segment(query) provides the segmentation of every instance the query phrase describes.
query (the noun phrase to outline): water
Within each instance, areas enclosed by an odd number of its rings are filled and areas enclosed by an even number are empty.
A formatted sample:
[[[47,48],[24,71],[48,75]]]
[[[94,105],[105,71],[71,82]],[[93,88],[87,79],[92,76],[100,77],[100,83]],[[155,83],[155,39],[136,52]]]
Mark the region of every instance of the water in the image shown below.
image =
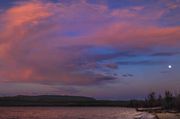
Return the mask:
[[[0,119],[133,119],[135,115],[139,114],[135,111],[135,109],[126,108],[110,107],[0,107]],[[146,115],[148,115],[147,113]]]

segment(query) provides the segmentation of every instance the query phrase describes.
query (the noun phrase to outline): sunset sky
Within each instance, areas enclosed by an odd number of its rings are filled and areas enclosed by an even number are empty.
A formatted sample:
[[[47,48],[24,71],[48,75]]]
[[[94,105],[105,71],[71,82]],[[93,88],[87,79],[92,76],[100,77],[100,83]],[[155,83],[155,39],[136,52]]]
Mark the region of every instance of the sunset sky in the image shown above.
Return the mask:
[[[144,98],[149,92],[154,91],[160,93],[166,90],[170,90],[176,93],[180,93],[180,0],[0,0],[0,96],[19,95],[74,95],[94,97],[98,99],[125,99]]]

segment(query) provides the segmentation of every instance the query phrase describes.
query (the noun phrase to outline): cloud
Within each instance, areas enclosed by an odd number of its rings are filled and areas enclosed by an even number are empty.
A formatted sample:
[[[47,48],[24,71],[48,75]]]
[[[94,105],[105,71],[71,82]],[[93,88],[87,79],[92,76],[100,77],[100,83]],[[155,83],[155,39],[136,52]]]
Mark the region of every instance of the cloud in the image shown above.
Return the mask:
[[[179,55],[180,53],[178,52],[158,52],[160,53],[155,53],[151,55],[153,56],[172,56]]]
[[[45,84],[82,85],[93,85],[100,82],[108,82],[115,79],[111,74],[107,76],[101,74],[105,70],[97,64],[104,60],[108,61],[112,59],[124,56],[125,57],[134,57],[132,50],[138,54],[141,50],[145,51],[154,47],[179,47],[180,27],[178,26],[171,26],[165,27],[157,25],[158,20],[163,16],[164,12],[160,11],[152,11],[150,15],[145,13],[151,9],[140,7],[133,7],[127,8],[111,9],[105,4],[93,4],[86,1],[70,2],[66,3],[62,2],[38,1],[31,0],[26,2],[20,1],[16,4],[0,13],[0,60],[3,64],[0,68],[0,74],[1,82],[29,82]],[[118,51],[110,54],[101,52],[102,53],[97,54],[93,51],[90,50],[96,47],[110,47]],[[143,61],[139,62],[117,62],[123,65],[152,64],[158,64],[163,62],[161,61]],[[112,70],[119,68],[116,64],[115,64],[109,63],[105,66]],[[145,9],[146,9],[142,14],[141,11]],[[86,73],[90,70],[91,73]]]
[[[94,60],[99,61],[108,60],[117,58],[122,57],[134,57],[138,54],[137,53],[132,51],[130,47],[128,52],[127,50],[126,52],[126,49],[122,49],[125,51],[121,51],[117,50],[116,51],[112,53],[100,54],[96,54],[90,55],[91,58],[92,56]],[[137,49],[136,49],[137,51],[139,50]]]
[[[124,74],[121,76],[126,77],[133,77],[135,75],[131,74],[130,74],[126,73],[128,74]]]
[[[117,78],[113,76],[108,76],[100,74],[96,76],[96,79],[99,81],[104,80],[102,81],[107,81],[116,80]]]
[[[110,68],[111,69],[118,69],[118,64],[113,63],[109,64],[111,63],[107,64],[106,63],[106,67]]]
[[[165,64],[168,62],[164,61],[159,61],[147,60],[144,60],[140,61],[119,61],[118,64],[121,65],[154,65]]]

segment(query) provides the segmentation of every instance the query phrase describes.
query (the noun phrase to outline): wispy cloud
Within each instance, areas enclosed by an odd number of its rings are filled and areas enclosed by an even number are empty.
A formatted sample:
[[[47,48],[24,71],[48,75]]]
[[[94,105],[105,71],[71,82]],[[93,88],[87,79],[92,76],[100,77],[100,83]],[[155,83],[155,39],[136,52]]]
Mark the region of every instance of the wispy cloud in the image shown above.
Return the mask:
[[[156,61],[148,60],[144,60],[142,61],[119,61],[118,64],[121,65],[154,65],[163,64],[167,64],[167,62],[165,61]]]
[[[172,56],[179,55],[180,53],[180,52],[160,52],[152,54],[152,56]]]

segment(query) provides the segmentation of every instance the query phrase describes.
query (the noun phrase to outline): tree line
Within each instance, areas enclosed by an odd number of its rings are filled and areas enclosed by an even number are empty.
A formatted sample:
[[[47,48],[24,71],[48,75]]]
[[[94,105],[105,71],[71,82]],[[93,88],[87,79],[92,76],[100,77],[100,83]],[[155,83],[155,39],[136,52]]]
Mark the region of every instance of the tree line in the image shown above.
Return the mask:
[[[129,105],[128,105],[129,107],[140,108],[146,108],[159,107],[163,109],[164,110],[173,110],[180,111],[180,94],[176,95],[172,95],[174,94],[169,91],[165,91],[164,94],[161,95],[160,93],[159,95],[154,92],[149,93],[145,99],[146,100],[131,100],[129,101]]]
[[[163,95],[160,94],[158,95],[157,96],[155,92],[151,92],[147,97],[145,100],[144,105],[146,107],[156,107],[158,106],[164,108],[162,109],[171,110],[169,109],[179,110],[180,112],[180,94],[176,95],[172,95],[174,94],[169,91],[165,91]]]

